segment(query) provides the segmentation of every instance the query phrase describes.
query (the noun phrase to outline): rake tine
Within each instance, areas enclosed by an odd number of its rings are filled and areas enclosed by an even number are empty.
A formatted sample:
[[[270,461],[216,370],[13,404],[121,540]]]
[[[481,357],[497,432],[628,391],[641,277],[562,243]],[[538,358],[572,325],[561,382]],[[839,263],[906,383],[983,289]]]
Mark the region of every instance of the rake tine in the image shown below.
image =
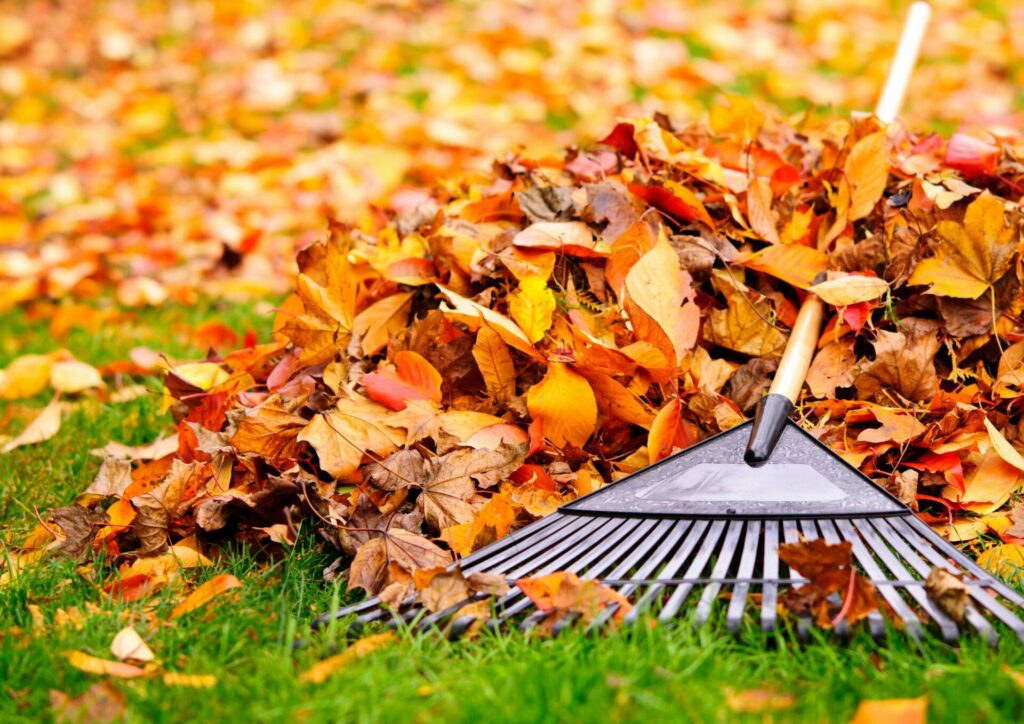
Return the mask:
[[[645,578],[661,561],[677,540],[672,534],[672,529],[676,528],[677,522],[670,519],[661,519],[647,538],[630,553],[606,578],[616,579],[627,575],[641,560],[645,560],[636,573],[636,578]],[[593,618],[588,626],[587,632],[592,632],[602,627],[618,608],[606,607]],[[624,584],[619,589],[619,593],[628,597],[636,587],[636,584]],[[660,540],[661,544],[652,556],[646,555]]]
[[[511,533],[497,541],[461,559],[459,563],[464,570],[467,565],[475,565],[491,558],[499,553],[524,542],[528,539],[542,535],[546,536],[572,522],[575,517],[556,512],[534,522],[527,526]]]
[[[762,590],[761,627],[763,632],[769,633],[775,630],[777,619],[778,584],[775,582],[779,576],[778,542],[779,538],[779,522],[775,520],[769,520],[765,522],[762,573],[765,580]]]
[[[685,575],[686,578],[698,578],[716,549],[726,525],[724,520],[714,520]],[[662,622],[667,622],[675,617],[693,587],[693,583],[684,583],[678,585],[661,611],[658,618]]]
[[[645,532],[638,519],[616,519],[621,524],[607,537],[589,550],[577,547],[571,548],[565,556],[546,563],[543,567],[531,566],[519,569],[509,574],[512,579],[518,578],[534,570],[536,575],[543,575],[559,569],[575,573],[602,556],[622,539],[628,536],[627,545]],[[523,595],[520,590],[512,590],[502,598],[503,609],[500,619],[504,621],[528,608],[533,603],[528,598],[512,603]],[[582,554],[583,558],[575,558]]]
[[[1004,606],[983,588],[990,587],[992,577],[976,566],[971,566],[982,573],[980,577],[983,583],[975,584],[967,582],[972,599],[991,613],[1009,628],[1024,643],[1024,621]],[[900,519],[892,521],[893,526],[933,565],[951,570],[952,563],[940,553],[937,546],[933,547],[925,543],[937,543],[934,539],[925,541],[924,536],[920,536],[911,528],[911,521]],[[956,560],[959,564],[966,558],[957,552]],[[937,534],[933,534],[935,538],[940,538]],[[976,575],[972,569],[972,575]]]
[[[582,613],[574,611],[568,613],[559,620],[552,628],[552,637],[557,637],[570,628],[582,617]]]
[[[621,525],[623,518],[587,518],[572,529],[570,534],[563,537],[555,537],[554,541],[535,548],[526,548],[507,560],[502,561],[503,565],[485,568],[488,572],[503,573],[510,578],[518,578],[543,568],[551,560],[562,560],[565,554],[578,554],[580,547],[595,538],[609,534]],[[474,566],[470,571],[475,572],[481,568]]]
[[[445,620],[450,618],[460,610],[470,604],[485,599],[488,595],[478,593],[469,596],[444,609],[430,614],[426,616],[419,622],[418,629],[420,632],[424,632],[433,627],[438,625]]]
[[[922,636],[920,623],[913,611],[891,584],[881,583],[886,577],[872,555],[865,547],[861,538],[848,520],[837,520],[836,524],[844,537],[851,542],[854,555],[869,577],[876,581],[876,587],[888,603],[901,619],[909,635],[916,640],[920,640]]]
[[[875,534],[875,530],[867,520],[853,520],[853,525],[859,532],[868,545],[882,561],[897,580],[909,580],[913,578],[892,552],[888,545]],[[959,640],[960,634],[959,629],[955,622],[929,599],[926,592],[917,586],[910,586],[906,591],[935,622],[939,627],[943,638],[947,643],[954,644]]]
[[[680,544],[661,572],[661,578],[671,578],[680,570],[695,548],[711,522],[705,520],[694,521],[682,521],[682,528],[678,533]],[[656,583],[649,588],[626,615],[623,622],[632,626],[666,585]]]
[[[916,516],[911,516],[907,522],[924,538],[964,569],[979,579],[992,581],[992,585],[986,586],[993,589],[1013,604],[1019,607],[1024,607],[1024,596],[1018,593],[983,569],[963,554]]]
[[[744,522],[740,520],[734,520],[730,522],[717,559],[711,573],[711,579],[702,592],[696,608],[695,621],[698,626],[706,623],[710,616],[713,605],[722,587],[721,578],[726,578],[738,547],[739,540],[744,528]]]
[[[900,533],[885,519],[871,520],[871,524],[882,538],[890,543],[901,557],[917,572],[922,579],[927,578],[930,572],[930,568],[926,562],[921,559]],[[977,633],[988,640],[991,646],[996,646],[998,638],[990,623],[973,606],[968,606],[965,613],[966,620]]]
[[[547,527],[535,535],[525,536],[512,545],[495,552],[493,556],[482,557],[470,562],[464,559],[462,569],[466,573],[482,571],[499,572],[509,566],[517,565],[523,560],[528,560],[531,555],[536,555],[543,551],[559,546],[568,539],[576,540],[586,531],[609,519],[583,518],[576,516],[562,516],[564,520],[559,521],[559,525]]]
[[[476,616],[466,615],[454,619],[449,627],[448,636],[448,640],[453,642],[462,638],[470,627],[478,620]]]
[[[749,580],[752,576],[761,537],[761,521],[754,520],[747,523],[747,527],[743,551],[741,555],[737,577],[743,581]],[[750,588],[750,583],[741,582],[734,585],[732,597],[727,608],[726,620],[728,630],[735,635],[739,633],[746,602]]]
[[[811,618],[807,616],[798,616],[796,622],[798,639],[805,642],[810,639]],[[794,521],[782,521],[782,527],[783,535],[786,543],[799,543],[799,538],[797,527],[797,523]],[[791,587],[795,587],[797,578],[791,568],[788,577]]]
[[[877,609],[868,613],[867,617],[868,625],[871,635],[876,641],[883,641],[886,635],[886,631],[884,619],[882,615]],[[841,539],[832,521],[823,519],[818,521],[821,530],[826,542],[832,545],[836,545],[840,543]],[[845,620],[841,622],[848,634],[849,628]],[[837,633],[840,627],[837,626]]]

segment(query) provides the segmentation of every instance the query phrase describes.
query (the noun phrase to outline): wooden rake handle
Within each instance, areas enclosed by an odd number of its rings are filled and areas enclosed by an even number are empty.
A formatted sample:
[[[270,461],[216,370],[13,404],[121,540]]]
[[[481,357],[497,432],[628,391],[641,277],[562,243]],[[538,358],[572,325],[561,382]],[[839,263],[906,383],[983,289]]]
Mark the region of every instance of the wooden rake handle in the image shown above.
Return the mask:
[[[780,438],[789,415],[798,398],[816,347],[824,313],[822,302],[812,291],[802,304],[768,394],[758,403],[744,459],[747,464],[757,467],[767,462]],[[931,7],[927,2],[919,1],[911,5],[886,83],[875,110],[875,115],[885,124],[892,123],[899,112],[931,14]]]

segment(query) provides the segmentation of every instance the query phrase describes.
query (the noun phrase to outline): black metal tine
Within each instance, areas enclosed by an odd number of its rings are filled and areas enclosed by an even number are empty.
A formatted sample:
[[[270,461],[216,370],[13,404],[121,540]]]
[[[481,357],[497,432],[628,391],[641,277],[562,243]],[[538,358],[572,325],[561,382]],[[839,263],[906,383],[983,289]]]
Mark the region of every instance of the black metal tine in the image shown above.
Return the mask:
[[[914,577],[909,573],[892,551],[885,541],[878,537],[874,528],[865,519],[855,519],[851,521],[868,545],[887,567],[896,580],[910,580]],[[906,588],[907,592],[935,622],[939,626],[943,639],[948,643],[952,644],[958,642],[960,635],[959,627],[947,614],[936,606],[928,597],[926,592],[918,586],[911,586]]]
[[[786,543],[799,543],[800,539],[796,521],[788,520],[784,520],[781,524],[783,536]],[[797,632],[798,640],[805,641],[810,638],[809,630],[812,623],[810,616],[798,616],[796,620]],[[787,566],[789,573],[788,577],[791,587],[795,588],[797,584],[797,577],[792,569]]]
[[[481,571],[500,572],[502,565],[509,565],[508,561],[521,559],[525,556],[535,555],[540,551],[559,545],[568,538],[577,535],[580,531],[599,523],[601,519],[565,515],[557,525],[544,528],[536,535],[525,536],[518,540],[514,546],[504,547],[493,555],[479,558],[471,562],[466,558],[462,564],[462,570],[467,573]]]
[[[524,567],[509,574],[509,578],[519,578],[526,574],[541,575],[561,570],[576,573],[603,556],[626,537],[625,545],[629,545],[647,532],[646,527],[639,524],[652,521],[640,519],[608,519],[622,522],[609,536],[590,549],[575,547],[559,558],[547,561],[543,566],[532,565]],[[513,589],[503,597],[501,619],[506,620],[532,605],[532,601],[525,597],[519,589]],[[620,551],[616,551],[606,565],[611,565],[620,556]],[[523,600],[513,604],[512,601],[522,596]]]
[[[684,578],[697,578],[704,569],[715,550],[727,523],[722,520],[715,520],[711,525],[686,573]],[[677,586],[665,604],[658,617],[659,621],[666,622],[675,617],[693,587],[693,583],[684,583]]]
[[[877,589],[901,619],[909,635],[915,639],[922,638],[921,625],[914,612],[891,584],[881,582],[887,579],[871,553],[867,550],[860,536],[848,520],[839,519],[836,523],[843,537],[851,542],[854,556],[869,577],[874,580]]]
[[[883,518],[870,521],[876,532],[895,549],[902,559],[925,580],[930,573],[931,567],[921,558],[888,521]],[[965,618],[978,634],[988,639],[993,646],[997,641],[997,637],[989,622],[972,607],[967,607]]]
[[[886,635],[885,621],[883,616],[880,611],[875,610],[868,613],[867,620],[870,633],[873,638],[879,641],[883,641]],[[832,520],[822,519],[818,521],[823,536],[827,543],[834,545],[841,543],[841,538]],[[848,624],[845,620],[836,626],[837,632],[849,633],[849,628]],[[839,629],[841,625],[844,629]]]
[[[473,566],[465,570],[468,574],[482,570],[487,572],[502,574],[512,578],[520,577],[532,570],[543,566],[550,559],[559,557],[565,553],[579,553],[581,548],[585,549],[586,541],[605,535],[619,526],[625,519],[612,517],[600,518],[581,518],[568,535],[556,536],[550,541],[545,540],[541,546],[525,548],[496,566]]]
[[[655,551],[647,557],[636,571],[636,579],[646,579],[659,566],[679,543],[690,524],[689,520],[672,520],[670,529],[666,530],[665,537]],[[593,631],[603,626],[615,612],[609,607],[600,612],[588,626],[587,631]],[[639,584],[625,584],[617,590],[623,595],[628,597],[639,588]],[[613,578],[622,574],[619,570],[615,570],[606,578]],[[624,624],[628,621],[624,619]]]
[[[747,523],[743,549],[740,560],[737,576],[741,581],[748,580],[752,577],[755,563],[761,542],[761,521],[753,520]],[[733,586],[732,596],[727,609],[726,618],[728,630],[735,635],[739,633],[750,587],[750,583],[740,582]]]
[[[638,578],[644,578],[661,563],[678,539],[672,535],[679,522],[662,518],[647,537],[606,577],[612,579],[616,579],[626,575],[640,563],[635,575]],[[593,618],[588,626],[588,632],[594,631],[604,626],[616,611],[618,607],[606,607]],[[621,595],[628,597],[636,588],[636,584],[625,584],[617,589]],[[660,542],[659,548],[651,555],[647,555],[651,548]]]
[[[574,611],[566,614],[552,627],[551,633],[552,637],[557,637],[566,630],[576,623],[582,615],[579,611]]]
[[[476,602],[488,598],[487,594],[477,593],[469,596],[442,610],[428,614],[419,623],[418,628],[421,632],[439,624],[455,615],[459,611],[466,606]]]
[[[773,632],[776,626],[777,618],[778,584],[774,581],[779,578],[778,544],[779,540],[779,522],[775,520],[769,520],[765,522],[762,574],[766,581],[762,587],[761,626],[763,632]]]
[[[1009,628],[1024,643],[1024,621],[983,589],[991,586],[989,582],[995,580],[980,567],[975,566],[981,573],[982,584],[966,581],[973,600],[986,609]],[[893,526],[921,553],[934,565],[960,573],[937,547],[931,546],[927,543],[935,543],[934,539],[930,540],[914,531],[908,520],[900,518],[892,521]],[[959,553],[955,558],[958,564],[966,557]],[[936,533],[933,537],[940,537]]]
[[[683,527],[678,533],[679,543],[671,557],[660,571],[660,578],[671,578],[680,570],[695,548],[710,524],[708,520],[688,521],[681,521]],[[665,587],[663,584],[654,584],[638,599],[632,610],[624,617],[623,622],[630,625],[636,622],[641,615]]]
[[[992,581],[992,584],[986,587],[992,588],[1002,596],[1017,606],[1024,607],[1024,597],[994,576],[980,567],[957,549],[945,539],[929,527],[926,523],[915,516],[911,516],[905,521],[918,532],[918,534],[937,548],[948,558],[952,559],[965,570],[980,579]]]
[[[695,613],[695,622],[699,625],[706,623],[710,616],[713,605],[722,587],[721,579],[727,577],[739,544],[740,537],[744,528],[744,520],[731,520],[729,524],[716,561],[711,573],[711,581],[706,585],[699,598]]]

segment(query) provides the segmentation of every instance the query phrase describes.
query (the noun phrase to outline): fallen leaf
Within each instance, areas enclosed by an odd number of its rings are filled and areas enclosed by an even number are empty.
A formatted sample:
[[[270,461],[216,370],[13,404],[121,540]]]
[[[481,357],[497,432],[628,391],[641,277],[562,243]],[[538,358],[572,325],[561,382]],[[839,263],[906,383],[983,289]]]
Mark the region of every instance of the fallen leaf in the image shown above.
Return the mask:
[[[387,632],[372,635],[357,641],[340,653],[323,660],[314,665],[302,674],[299,678],[303,683],[321,684],[331,676],[340,672],[353,662],[366,656],[381,648],[391,644],[396,640],[394,633]]]
[[[0,398],[8,400],[30,398],[44,391],[49,384],[51,370],[54,363],[53,355],[24,355],[13,359],[5,370],[0,370]]]
[[[544,436],[557,446],[569,443],[581,448],[593,433],[597,420],[597,404],[593,391],[585,378],[561,362],[551,362],[544,378],[527,392],[527,407],[533,419],[540,420]]]
[[[735,259],[733,263],[771,275],[801,289],[809,289],[817,275],[828,267],[828,256],[818,249],[798,244],[775,244],[755,252],[741,255]]]
[[[985,191],[968,206],[963,224],[948,220],[940,221],[936,229],[937,240],[934,256],[920,261],[907,283],[913,285],[931,284],[926,293],[957,298],[976,299],[995,284],[1011,267],[1019,236],[1016,226],[1008,224],[1005,219],[1005,206],[1002,200]]]
[[[838,307],[847,306],[864,302],[873,301],[880,298],[889,292],[889,284],[883,279],[870,276],[850,274],[839,278],[829,279],[809,287],[809,291],[813,292],[826,303]]]
[[[806,380],[808,386],[815,397],[822,398],[834,398],[837,387],[847,387],[852,385],[854,380],[854,367],[856,363],[856,357],[850,344],[842,341],[836,341],[828,344],[817,352],[807,373]]]
[[[506,402],[514,396],[516,390],[515,381],[516,373],[513,361],[507,345],[499,334],[485,324],[479,329],[473,349],[473,356],[482,375],[489,394],[500,402]]]
[[[858,398],[877,401],[884,404],[892,400],[886,394],[886,390],[893,390],[909,400],[916,402],[929,399],[936,391],[939,381],[935,371],[935,356],[941,346],[934,333],[908,336],[902,332],[892,332],[879,330],[874,345],[875,357],[872,361],[862,360],[854,376]]]
[[[165,672],[160,679],[165,686],[180,686],[190,688],[208,689],[215,687],[219,679],[214,675],[185,674],[174,672]]]
[[[61,415],[61,405],[56,399],[50,403],[24,428],[20,434],[5,443],[0,448],[0,454],[7,453],[19,447],[37,444],[45,441],[55,436],[60,429]]]
[[[728,709],[736,713],[755,714],[762,714],[768,712],[775,712],[790,709],[796,705],[797,701],[795,697],[789,694],[782,693],[772,689],[756,689],[737,691],[730,688],[725,690],[725,702]]]
[[[957,575],[942,567],[933,567],[928,576],[925,583],[925,589],[928,596],[936,605],[952,619],[958,623],[963,623],[970,595],[968,587],[964,583],[961,575]]]
[[[571,222],[536,222],[513,236],[513,245],[524,248],[560,251],[566,254],[584,257],[600,257],[607,256],[608,250],[605,244],[595,239],[594,234],[585,223],[575,221]]]
[[[61,360],[53,363],[50,372],[50,385],[57,392],[72,394],[82,392],[88,389],[102,387],[104,383],[98,369],[86,363],[76,360]]]
[[[926,695],[914,698],[875,700],[861,700],[850,724],[925,724],[927,718],[928,700]]]
[[[513,320],[525,334],[531,343],[539,342],[551,325],[556,305],[554,294],[547,286],[546,280],[538,276],[531,276],[520,280],[519,288],[509,296],[509,312]]]
[[[442,398],[442,376],[427,360],[417,353],[409,351],[400,351],[395,356],[393,365],[384,364],[377,372],[364,374],[361,381],[369,397],[394,410],[403,410],[410,400],[432,400],[439,403]]]
[[[849,217],[852,222],[869,215],[883,194],[889,176],[889,150],[887,132],[883,130],[866,136],[855,143],[846,160],[844,167],[844,173],[851,189]]]
[[[127,626],[117,633],[111,643],[110,650],[114,657],[120,660],[130,660],[142,663],[147,663],[153,660],[155,656],[151,649],[132,626]]]
[[[1005,544],[988,548],[977,557],[977,564],[991,573],[1005,579],[1012,579],[1024,573],[1024,545],[1012,544]]]
[[[62,692],[50,690],[50,705],[54,721],[60,724],[83,724],[87,722],[108,722],[121,721],[125,715],[126,697],[112,682],[106,680],[93,685],[78,697],[70,697]]]
[[[389,564],[395,564],[401,568],[411,572],[416,570],[445,566],[451,562],[450,556],[427,539],[407,530],[394,528],[384,531],[362,544],[356,552],[351,564],[350,589],[362,588],[372,595],[378,593],[390,582],[388,572]]]
[[[810,582],[794,590],[787,591],[781,598],[782,603],[799,615],[814,615],[819,626],[830,628],[842,619],[854,624],[878,608],[875,587],[855,569],[853,564],[852,545],[848,540],[833,545],[820,538],[779,545],[779,559]]]
[[[358,469],[365,455],[387,456],[405,442],[406,432],[393,426],[394,421],[386,418],[386,408],[366,400],[342,399],[337,404],[336,408],[314,416],[295,438],[299,442],[307,442],[316,450],[321,468],[335,478],[345,478]]]
[[[590,621],[604,609],[612,607],[614,611],[612,618],[617,623],[633,608],[627,599],[616,591],[592,579],[581,579],[573,572],[556,572],[546,575],[516,580],[515,584],[534,604],[538,609],[557,619],[569,613],[579,613],[585,623]]]
[[[144,669],[134,665],[117,661],[101,659],[80,651],[65,651],[61,653],[69,664],[75,668],[87,673],[112,676],[116,678],[134,678],[145,676],[148,672]]]
[[[174,619],[180,617],[208,604],[212,599],[226,592],[243,586],[241,581],[232,574],[221,574],[210,579],[193,591],[180,603],[173,608],[169,618]]]

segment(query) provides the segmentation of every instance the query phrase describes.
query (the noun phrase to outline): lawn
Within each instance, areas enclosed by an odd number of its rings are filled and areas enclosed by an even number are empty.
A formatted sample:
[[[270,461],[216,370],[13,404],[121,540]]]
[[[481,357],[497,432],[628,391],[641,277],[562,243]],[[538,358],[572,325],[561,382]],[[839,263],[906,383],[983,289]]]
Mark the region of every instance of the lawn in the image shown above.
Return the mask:
[[[774,690],[779,719],[848,722],[860,700],[927,696],[931,721],[1016,721],[1024,704],[1024,689],[1000,668],[1024,669],[1024,647],[1005,632],[997,652],[972,639],[957,650],[932,641],[919,647],[897,633],[879,650],[864,634],[841,646],[820,639],[801,646],[784,636],[767,639],[751,627],[738,641],[726,634],[722,620],[696,632],[684,623],[671,629],[643,626],[594,638],[570,631],[554,641],[514,634],[486,635],[474,641],[451,643],[439,636],[400,632],[393,642],[352,663],[322,684],[302,683],[298,677],[316,661],[345,644],[345,626],[340,623],[299,650],[292,649],[314,617],[346,600],[343,583],[327,584],[322,573],[335,557],[307,527],[294,548],[271,556],[240,548],[222,553],[213,566],[188,575],[194,583],[231,572],[244,582],[240,591],[172,622],[168,615],[181,594],[168,589],[147,600],[130,604],[114,603],[96,590],[105,573],[102,561],[83,569],[78,562],[57,558],[31,568],[0,592],[0,675],[6,696],[0,697],[1,721],[34,721],[51,717],[51,690],[77,697],[100,679],[69,666],[61,652],[75,649],[106,658],[113,635],[132,622],[154,651],[164,671],[216,676],[214,688],[194,689],[165,685],[160,677],[114,683],[125,696],[128,721],[184,721],[198,719],[345,721],[725,720],[762,717],[765,712],[741,714],[745,690]],[[0,457],[0,512],[5,540],[17,540],[35,523],[33,510],[71,503],[100,464],[88,451],[113,439],[133,445],[151,441],[170,429],[155,394],[117,405],[85,400],[53,440]],[[173,332],[216,317],[240,333],[269,328],[265,305],[228,305],[206,302],[189,309],[171,306],[95,332],[74,331],[59,340],[21,311],[6,315],[0,327],[0,367],[19,351],[48,350],[61,345],[96,363],[122,359],[134,345],[158,343],[171,354],[199,356],[203,353]],[[5,403],[1,414],[17,417],[24,403]]]

